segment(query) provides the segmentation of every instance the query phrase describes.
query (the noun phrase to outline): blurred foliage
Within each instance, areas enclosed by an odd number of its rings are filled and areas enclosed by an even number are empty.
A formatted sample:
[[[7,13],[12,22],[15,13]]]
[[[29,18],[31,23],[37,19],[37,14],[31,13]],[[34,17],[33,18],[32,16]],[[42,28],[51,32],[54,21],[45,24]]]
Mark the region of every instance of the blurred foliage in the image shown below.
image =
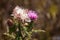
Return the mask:
[[[55,17],[56,19],[56,16],[58,9],[56,5],[55,4],[51,4],[49,12],[50,12],[54,20]]]

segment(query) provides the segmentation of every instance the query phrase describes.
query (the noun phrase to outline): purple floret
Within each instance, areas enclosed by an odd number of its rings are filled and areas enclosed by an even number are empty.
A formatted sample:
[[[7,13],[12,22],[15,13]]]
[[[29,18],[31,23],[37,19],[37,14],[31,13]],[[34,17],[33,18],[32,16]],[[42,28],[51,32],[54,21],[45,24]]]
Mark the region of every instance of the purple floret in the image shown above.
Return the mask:
[[[31,10],[28,12],[29,19],[30,18],[32,20],[38,19],[36,18],[38,17],[36,12]]]

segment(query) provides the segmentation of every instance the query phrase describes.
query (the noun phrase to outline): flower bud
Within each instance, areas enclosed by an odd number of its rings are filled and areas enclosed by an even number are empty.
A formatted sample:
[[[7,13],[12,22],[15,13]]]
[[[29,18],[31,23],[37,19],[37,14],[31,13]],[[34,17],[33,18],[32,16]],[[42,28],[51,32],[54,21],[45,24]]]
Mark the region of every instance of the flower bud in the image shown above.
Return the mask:
[[[28,26],[28,23],[23,24],[26,26]]]
[[[7,22],[8,26],[13,26],[13,21],[10,19],[9,18]]]

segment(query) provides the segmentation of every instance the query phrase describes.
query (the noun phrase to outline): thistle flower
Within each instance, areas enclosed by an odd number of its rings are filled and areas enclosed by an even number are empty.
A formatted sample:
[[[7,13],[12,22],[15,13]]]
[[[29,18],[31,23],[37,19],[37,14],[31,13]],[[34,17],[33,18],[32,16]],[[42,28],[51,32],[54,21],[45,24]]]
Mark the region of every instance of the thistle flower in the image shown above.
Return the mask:
[[[29,22],[30,22],[30,20],[27,13],[28,11],[28,9],[24,9],[18,6],[17,5],[13,11],[12,17],[13,15],[15,19],[21,19],[24,23],[24,21]]]
[[[13,15],[15,19],[16,19],[20,18],[20,14],[23,14],[23,9],[18,6],[16,6],[13,10],[13,12],[12,17]]]
[[[30,18],[32,20],[36,20],[38,17],[36,12],[31,10],[28,12],[29,19]]]

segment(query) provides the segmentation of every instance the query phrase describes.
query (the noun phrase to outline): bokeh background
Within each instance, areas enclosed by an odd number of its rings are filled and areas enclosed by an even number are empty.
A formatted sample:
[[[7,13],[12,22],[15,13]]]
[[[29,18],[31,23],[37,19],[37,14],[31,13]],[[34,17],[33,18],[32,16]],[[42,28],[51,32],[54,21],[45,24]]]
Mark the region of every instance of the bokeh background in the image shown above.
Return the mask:
[[[24,8],[28,8],[28,9],[35,10],[38,14],[39,17],[38,17],[38,20],[36,21],[33,29],[37,29],[37,30],[40,29],[40,30],[45,30],[47,33],[44,33],[44,35],[48,35],[46,40],[60,40],[60,36],[59,36],[60,35],[60,0],[0,0],[0,40],[8,40],[8,38],[5,37],[3,34],[4,32],[7,32],[7,25],[6,22],[7,20],[10,17],[10,15],[12,12],[15,6],[17,6],[18,5]],[[34,35],[38,35],[36,38],[41,38],[43,36],[44,37],[42,32],[42,36],[41,35],[39,36],[38,32],[37,34],[33,34],[33,37],[35,37]],[[37,39],[40,40],[40,39]],[[32,39],[33,40],[33,39]],[[42,39],[41,40],[42,40]]]

